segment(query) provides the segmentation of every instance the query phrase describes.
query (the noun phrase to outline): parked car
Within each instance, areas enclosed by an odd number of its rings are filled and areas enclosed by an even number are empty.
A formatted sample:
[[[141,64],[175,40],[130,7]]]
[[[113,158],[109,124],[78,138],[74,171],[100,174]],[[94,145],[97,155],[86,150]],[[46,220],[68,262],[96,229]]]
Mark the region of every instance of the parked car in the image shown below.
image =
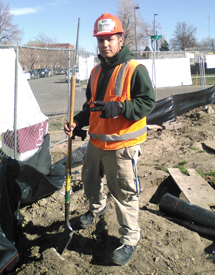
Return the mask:
[[[61,69],[60,75],[61,74],[66,74],[67,73],[67,69]]]
[[[24,71],[24,73],[26,77],[27,80],[30,80],[31,79],[31,75],[30,72],[26,71]]]
[[[59,68],[55,68],[54,71],[55,76],[56,75],[60,75],[61,73],[61,69]]]
[[[67,70],[65,77],[66,82],[68,82],[69,77],[71,80],[72,74],[72,68],[69,73],[69,75]],[[79,70],[80,69],[76,68],[76,75],[75,73],[76,77],[76,81],[79,81]]]
[[[48,75],[49,77],[54,75],[53,69],[51,68],[49,69],[48,70]]]
[[[38,70],[35,69],[35,70],[30,71],[31,77],[31,79],[39,79],[40,75]]]
[[[66,73],[65,76],[65,80],[68,84],[68,79],[70,78],[71,80],[72,74],[72,68],[69,72],[68,74],[68,70]]]
[[[40,70],[40,77],[47,77],[48,75],[48,69],[46,68],[44,68]]]

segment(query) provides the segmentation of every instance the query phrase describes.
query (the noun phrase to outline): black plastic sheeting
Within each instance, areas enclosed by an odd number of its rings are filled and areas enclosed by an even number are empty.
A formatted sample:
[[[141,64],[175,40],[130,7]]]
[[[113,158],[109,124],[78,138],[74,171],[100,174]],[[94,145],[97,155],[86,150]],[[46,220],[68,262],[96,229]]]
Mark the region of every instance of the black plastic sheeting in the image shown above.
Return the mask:
[[[82,163],[83,159],[87,146],[88,142],[85,143],[72,152],[72,165],[73,167],[78,166]],[[56,163],[56,165],[61,164],[66,165],[67,160],[67,156],[66,156],[60,160]]]
[[[23,163],[10,158],[5,158],[0,167],[0,275],[4,270],[8,271],[12,270],[19,261],[19,254],[16,248],[16,241],[18,236],[16,236],[16,230],[22,221],[20,214],[20,208],[46,196],[50,195],[56,191],[61,189],[65,178],[65,173],[66,157],[61,160],[54,165],[51,165],[50,144],[49,135],[46,135],[41,149],[30,159]],[[215,85],[207,89],[190,93],[174,95],[156,102],[156,105],[153,111],[147,118],[147,124],[152,124],[161,125],[165,122],[175,121],[177,117],[195,108],[209,104],[214,104],[215,100],[214,96],[215,90]],[[72,165],[81,165],[88,142],[72,152]]]
[[[20,211],[22,207],[49,195],[62,188],[63,183],[65,179],[65,166],[62,164],[51,166],[50,144],[49,135],[46,135],[44,142],[40,150],[30,159],[23,163],[10,158],[5,158],[0,166],[0,274],[5,270],[10,271],[16,265],[19,260],[19,254],[16,248],[16,241],[18,240],[18,236],[16,236],[18,229],[22,222]]]
[[[168,215],[167,218],[185,227],[201,234],[204,234],[215,238],[215,214],[213,211],[205,209],[196,205],[178,198],[167,192],[160,201],[159,207],[160,211]]]
[[[173,95],[169,97],[156,102],[156,105],[153,111],[147,118],[147,124],[151,125],[155,124],[157,125],[161,125],[165,122],[168,122],[175,121],[177,116],[179,116],[195,108],[209,104],[214,104],[215,100],[215,86],[213,86],[207,89],[195,92],[188,93],[176,95]]]

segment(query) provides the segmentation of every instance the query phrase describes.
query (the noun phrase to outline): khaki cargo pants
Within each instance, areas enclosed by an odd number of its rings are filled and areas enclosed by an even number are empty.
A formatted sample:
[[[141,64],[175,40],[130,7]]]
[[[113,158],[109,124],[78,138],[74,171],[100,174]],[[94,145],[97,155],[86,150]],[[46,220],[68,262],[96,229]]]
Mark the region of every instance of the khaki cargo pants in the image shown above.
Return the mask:
[[[120,243],[135,246],[138,242],[140,238],[140,229],[138,223],[138,215],[139,209],[138,192],[137,187],[139,187],[139,180],[137,185],[135,182],[135,176],[134,165],[136,168],[136,162],[140,152],[140,145],[109,151],[103,150],[95,146],[89,141],[86,151],[83,164],[82,173],[82,181],[83,179],[85,193],[89,201],[89,210],[96,214],[102,210],[106,205],[106,196],[103,192],[103,185],[101,180],[104,172],[106,177],[108,188],[115,202],[118,222],[120,226],[119,232],[121,236]]]

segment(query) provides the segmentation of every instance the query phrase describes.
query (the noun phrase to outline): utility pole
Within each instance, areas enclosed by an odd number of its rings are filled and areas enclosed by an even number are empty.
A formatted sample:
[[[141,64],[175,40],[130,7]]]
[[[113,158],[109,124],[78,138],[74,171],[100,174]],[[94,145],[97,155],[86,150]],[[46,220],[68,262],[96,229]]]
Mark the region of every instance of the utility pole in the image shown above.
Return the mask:
[[[136,58],[137,56],[137,41],[136,28],[136,14],[135,10],[137,9],[141,9],[140,8],[139,6],[135,6],[134,9],[134,16],[135,30],[135,38],[136,52]]]
[[[158,14],[154,14],[154,36],[156,36],[156,30],[155,32],[156,27],[155,22],[155,16],[159,15]],[[154,39],[154,51],[156,50],[156,46],[155,48],[156,43]]]
[[[207,17],[209,20],[209,52],[210,50],[210,43],[211,45],[210,40],[210,23],[211,15],[207,15]]]

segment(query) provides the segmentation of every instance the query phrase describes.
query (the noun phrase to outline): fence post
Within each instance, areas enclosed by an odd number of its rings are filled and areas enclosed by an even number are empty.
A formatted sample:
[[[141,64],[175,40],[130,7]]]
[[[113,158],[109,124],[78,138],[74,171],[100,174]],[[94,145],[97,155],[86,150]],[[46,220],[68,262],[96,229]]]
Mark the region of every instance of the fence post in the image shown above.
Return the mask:
[[[200,53],[202,54],[199,54],[199,62],[200,72],[201,88],[202,90],[206,89],[205,73],[204,57],[204,53]]]
[[[155,53],[153,50],[153,54],[152,67],[152,82],[156,98],[155,98],[157,102],[157,97],[156,82],[156,67],[155,62],[156,56],[155,58]]]
[[[70,99],[70,91],[71,83],[70,78],[71,80],[70,75],[70,63],[71,65],[70,58],[70,51],[68,51],[68,102],[67,100],[68,104],[68,120],[69,122],[69,117],[70,103],[69,105]]]
[[[17,159],[17,106],[18,90],[18,66],[19,52],[19,48],[17,45],[16,50],[15,67],[15,77],[14,94],[14,159]]]

